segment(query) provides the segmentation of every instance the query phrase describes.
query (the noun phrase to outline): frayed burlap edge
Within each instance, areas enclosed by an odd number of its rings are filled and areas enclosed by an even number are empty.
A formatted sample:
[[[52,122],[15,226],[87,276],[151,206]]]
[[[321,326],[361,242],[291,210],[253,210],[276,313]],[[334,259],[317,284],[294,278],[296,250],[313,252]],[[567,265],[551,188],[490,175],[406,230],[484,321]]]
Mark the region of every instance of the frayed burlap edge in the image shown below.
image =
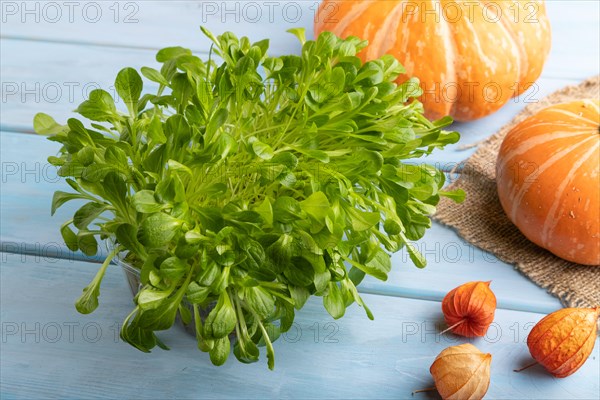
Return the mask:
[[[560,103],[589,98],[596,99],[600,98],[600,75],[585,81],[578,85],[566,87],[535,103],[530,104],[509,123],[481,144],[476,152],[467,161],[458,179],[450,185],[449,189],[462,188],[467,194],[466,199],[461,205],[445,198],[439,204],[434,219],[456,230],[465,240],[494,255],[501,260],[514,265],[523,274],[553,295],[559,298],[563,305],[570,307],[591,307],[600,305],[600,266],[585,266],[565,261],[534,244],[524,237],[505,215],[498,199],[495,178],[495,165],[498,152],[504,136],[515,125],[543,108]]]

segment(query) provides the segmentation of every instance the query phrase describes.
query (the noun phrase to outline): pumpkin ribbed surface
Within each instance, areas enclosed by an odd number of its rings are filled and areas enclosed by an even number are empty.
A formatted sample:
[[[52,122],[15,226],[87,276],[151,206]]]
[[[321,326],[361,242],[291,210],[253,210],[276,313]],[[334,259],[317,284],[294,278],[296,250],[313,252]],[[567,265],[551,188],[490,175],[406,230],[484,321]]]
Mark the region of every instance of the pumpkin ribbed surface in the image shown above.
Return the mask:
[[[507,135],[502,144],[496,165],[498,193],[501,204],[508,217],[528,239],[564,259],[581,264],[600,265],[600,120],[598,100],[584,100],[549,107],[528,118],[513,128]]]
[[[364,60],[374,59],[384,54],[392,54],[406,67],[406,73],[398,78],[400,83],[412,76],[418,77],[425,92],[421,98],[428,117],[437,118],[448,115],[463,121],[479,118],[496,111],[510,99],[528,89],[539,76],[550,48],[550,28],[543,1],[505,1],[501,0],[479,1],[434,0],[374,1],[348,1],[326,0],[321,3],[315,24],[315,34],[325,31],[330,31],[341,37],[356,36],[369,41],[369,46],[358,55]]]

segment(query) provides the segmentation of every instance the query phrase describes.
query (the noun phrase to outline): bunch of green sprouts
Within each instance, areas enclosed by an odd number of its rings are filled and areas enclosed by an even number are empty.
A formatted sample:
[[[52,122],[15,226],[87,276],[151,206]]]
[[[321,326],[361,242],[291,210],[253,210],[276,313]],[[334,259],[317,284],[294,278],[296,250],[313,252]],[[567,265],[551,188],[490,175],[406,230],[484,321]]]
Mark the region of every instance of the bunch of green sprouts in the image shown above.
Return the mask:
[[[75,118],[61,126],[45,113],[36,115],[35,129],[63,145],[59,155],[48,158],[73,190],[54,194],[52,212],[74,198],[85,202],[60,229],[68,249],[95,255],[99,240],[111,240],[116,244],[75,305],[81,313],[90,313],[97,308],[101,281],[112,258],[126,252],[128,261],[140,270],[141,289],[134,299],[135,307],[122,324],[121,338],[146,353],[157,345],[165,348],[154,332],[170,328],[178,314],[185,323],[194,323],[198,345],[217,366],[227,361],[234,336],[233,355],[244,364],[259,360],[259,346],[265,346],[270,369],[274,366],[273,340],[292,326],[295,314],[312,295],[322,297],[325,309],[337,320],[354,301],[364,308],[369,318],[374,318],[356,289],[366,274],[385,281],[391,268],[390,253],[405,247],[415,265],[423,268],[425,261],[411,242],[423,237],[441,195],[461,198],[461,193],[443,193],[444,173],[429,165],[403,162],[418,158],[459,139],[458,133],[442,131],[451,119],[430,122],[423,115],[422,105],[414,99],[421,94],[416,79],[399,85],[395,81],[404,68],[391,55],[364,63],[356,54],[367,45],[356,37],[341,39],[326,31],[315,41],[306,41],[303,30],[291,30],[302,43],[301,55],[267,56],[268,40],[252,43],[229,32],[217,37],[203,29],[214,45],[207,62],[181,47],[160,49],[156,57],[161,69],[141,68],[142,75],[159,86],[157,94],[142,94],[143,78],[132,68],[121,69],[114,85],[128,112],[118,110],[110,94],[98,88],[76,111],[92,122],[89,128]],[[204,320],[199,312],[210,304],[215,305]]]

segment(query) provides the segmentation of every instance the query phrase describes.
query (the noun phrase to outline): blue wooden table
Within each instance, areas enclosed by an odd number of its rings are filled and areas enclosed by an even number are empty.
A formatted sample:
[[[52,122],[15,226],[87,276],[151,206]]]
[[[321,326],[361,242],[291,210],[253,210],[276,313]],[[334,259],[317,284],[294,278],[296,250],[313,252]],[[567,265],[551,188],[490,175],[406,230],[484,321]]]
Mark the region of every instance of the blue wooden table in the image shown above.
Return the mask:
[[[190,47],[200,55],[206,55],[208,47],[198,28],[201,23],[217,33],[227,30],[256,39],[271,38],[273,54],[299,52],[298,44],[284,30],[303,25],[310,32],[317,1],[275,2],[39,2],[3,1],[1,23],[1,174],[0,285],[1,292],[0,395],[2,399],[41,398],[410,398],[412,390],[432,386],[428,368],[441,349],[466,341],[450,335],[438,335],[443,324],[440,301],[451,288],[470,280],[490,280],[499,302],[495,321],[485,338],[471,341],[482,350],[493,354],[491,383],[487,399],[600,399],[600,359],[598,342],[589,360],[577,374],[565,379],[554,379],[537,366],[517,375],[512,370],[530,361],[525,341],[530,328],[546,314],[561,307],[560,303],[503,262],[461,240],[452,230],[436,224],[417,245],[427,256],[429,265],[422,271],[412,266],[406,253],[393,255],[393,271],[387,283],[367,279],[360,288],[376,319],[370,322],[359,308],[353,306],[342,320],[333,321],[315,298],[298,315],[294,327],[275,344],[277,361],[275,372],[268,371],[265,360],[253,365],[242,365],[232,358],[224,367],[212,367],[207,354],[196,351],[194,339],[177,326],[160,336],[172,349],[143,354],[118,339],[119,324],[131,309],[131,296],[122,273],[116,266],[109,268],[102,287],[101,306],[94,314],[79,315],[72,304],[96,272],[98,259],[67,251],[60,237],[59,226],[78,205],[70,203],[50,219],[50,200],[54,191],[67,189],[45,159],[59,148],[42,137],[31,135],[33,114],[41,110],[63,122],[94,87],[112,90],[115,75],[123,66],[153,66],[155,50],[172,44]],[[547,6],[553,29],[553,48],[541,78],[527,95],[512,101],[494,115],[475,122],[455,125],[464,134],[460,145],[479,142],[511,119],[522,107],[565,85],[575,83],[599,72],[599,5],[598,1],[550,0]],[[427,160],[449,171],[474,151],[454,145]],[[421,393],[413,398],[437,398],[434,393]]]

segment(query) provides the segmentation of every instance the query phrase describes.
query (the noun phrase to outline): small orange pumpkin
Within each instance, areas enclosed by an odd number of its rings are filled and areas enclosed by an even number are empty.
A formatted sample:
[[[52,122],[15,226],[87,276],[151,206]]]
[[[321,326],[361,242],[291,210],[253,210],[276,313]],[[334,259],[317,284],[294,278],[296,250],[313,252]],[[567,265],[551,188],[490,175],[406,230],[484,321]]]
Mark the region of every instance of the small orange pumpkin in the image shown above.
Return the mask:
[[[566,260],[585,265],[600,265],[600,117],[598,100],[584,100],[552,106],[542,110],[518,124],[507,134],[500,148],[496,166],[498,195],[503,208],[508,217],[529,240]]]
[[[327,30],[341,37],[356,36],[369,41],[369,46],[359,54],[363,61],[377,58],[387,53],[396,57],[406,69],[406,74],[397,78],[400,83],[412,76],[419,78],[424,93],[421,98],[428,117],[433,119],[449,115],[460,121],[473,120],[495,112],[513,97],[527,90],[539,76],[550,48],[550,27],[543,0],[493,0],[462,2],[451,0],[382,1],[364,0],[324,0],[315,18],[315,35]]]

